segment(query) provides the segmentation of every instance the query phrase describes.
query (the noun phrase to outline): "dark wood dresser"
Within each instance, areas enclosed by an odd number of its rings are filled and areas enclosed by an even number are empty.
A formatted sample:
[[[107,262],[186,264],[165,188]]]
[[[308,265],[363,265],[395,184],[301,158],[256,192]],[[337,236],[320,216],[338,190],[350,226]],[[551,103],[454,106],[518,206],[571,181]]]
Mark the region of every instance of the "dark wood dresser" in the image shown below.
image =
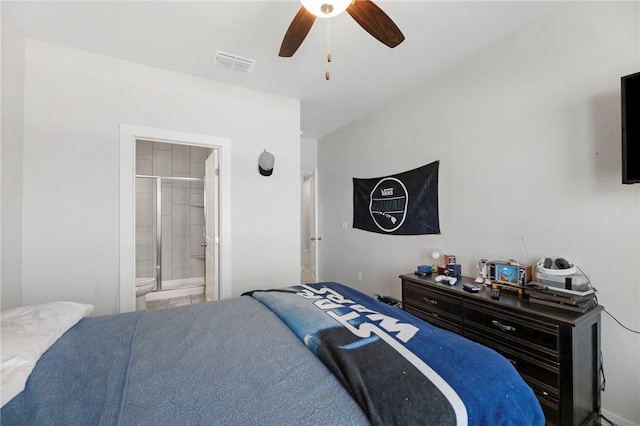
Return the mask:
[[[601,382],[600,375],[600,314],[604,307],[598,306],[585,313],[577,313],[556,308],[530,304],[525,296],[520,296],[514,291],[502,289],[499,300],[490,298],[490,287],[484,285],[479,293],[471,293],[463,290],[462,283],[474,283],[474,278],[460,277],[455,285],[434,282],[435,276],[419,277],[412,273],[400,276],[402,283],[402,301],[404,310],[432,324],[451,331],[496,350],[511,361],[523,378],[531,387],[540,401],[548,425],[572,425],[597,424],[599,419]]]

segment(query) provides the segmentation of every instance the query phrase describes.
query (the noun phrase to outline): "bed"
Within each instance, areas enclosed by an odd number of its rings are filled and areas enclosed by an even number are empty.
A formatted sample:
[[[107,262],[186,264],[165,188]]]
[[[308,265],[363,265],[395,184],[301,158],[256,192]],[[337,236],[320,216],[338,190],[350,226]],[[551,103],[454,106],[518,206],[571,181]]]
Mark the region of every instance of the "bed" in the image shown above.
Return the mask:
[[[366,424],[495,425],[542,425],[545,419],[536,397],[509,362],[492,350],[424,322],[398,308],[384,304],[353,289],[336,283],[319,283],[266,291],[255,291],[236,298],[156,311],[143,311],[100,317],[86,317],[86,308],[51,345],[34,364],[22,390],[8,400],[4,395],[0,418],[1,425],[187,425],[204,424],[237,425],[362,425]],[[12,322],[2,313],[3,347],[2,361],[3,385],[14,358],[8,359],[6,340]]]

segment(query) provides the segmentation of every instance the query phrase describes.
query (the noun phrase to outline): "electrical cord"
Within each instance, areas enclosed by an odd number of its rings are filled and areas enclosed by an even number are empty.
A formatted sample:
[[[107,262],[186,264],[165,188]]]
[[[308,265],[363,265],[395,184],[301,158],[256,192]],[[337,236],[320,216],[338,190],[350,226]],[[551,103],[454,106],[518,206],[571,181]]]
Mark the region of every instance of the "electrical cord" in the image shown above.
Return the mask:
[[[604,374],[603,359],[602,350],[600,353],[600,373],[602,377],[601,390],[603,392],[605,391],[606,379],[605,375]],[[602,420],[606,421],[609,425],[614,426],[619,426],[614,422],[612,421],[601,413],[601,408],[602,407],[598,406],[598,419],[600,420],[597,425],[601,425],[604,424],[600,421]]]
[[[600,413],[599,418],[605,420],[609,425],[614,426],[618,426],[618,425],[610,420],[605,416],[601,414]],[[603,423],[598,423],[601,424]]]
[[[602,378],[601,385],[601,391],[603,392],[605,391],[606,383],[606,379],[604,371],[604,363],[602,351],[600,351],[600,373]]]
[[[609,312],[605,309],[604,308],[604,312],[607,314],[620,325],[620,326],[629,331],[636,334],[640,334],[640,331],[635,330],[628,327],[623,324]],[[597,294],[598,290],[592,285],[590,278],[587,275],[579,266],[575,265],[574,265],[587,279],[588,284]],[[599,305],[598,299],[596,294],[596,301]]]
[[[629,331],[636,334],[640,334],[640,331],[634,330],[624,325],[616,318],[610,313],[605,309],[604,308],[604,312],[607,314],[619,324],[620,326]]]
[[[602,351],[600,351],[600,372],[602,379],[600,388],[603,393],[605,390],[606,382],[606,378],[604,372],[604,364]],[[602,406],[598,405],[598,425],[602,425],[601,420],[605,420],[609,425],[614,426],[619,426],[613,422],[601,413],[601,407]]]

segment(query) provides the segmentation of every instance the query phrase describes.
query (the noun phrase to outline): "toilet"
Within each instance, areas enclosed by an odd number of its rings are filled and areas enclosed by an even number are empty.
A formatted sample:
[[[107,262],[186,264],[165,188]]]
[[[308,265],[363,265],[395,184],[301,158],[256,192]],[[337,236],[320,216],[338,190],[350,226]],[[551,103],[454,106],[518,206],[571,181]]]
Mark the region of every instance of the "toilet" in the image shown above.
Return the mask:
[[[145,296],[155,288],[155,278],[136,278],[136,310],[145,310],[147,309]]]

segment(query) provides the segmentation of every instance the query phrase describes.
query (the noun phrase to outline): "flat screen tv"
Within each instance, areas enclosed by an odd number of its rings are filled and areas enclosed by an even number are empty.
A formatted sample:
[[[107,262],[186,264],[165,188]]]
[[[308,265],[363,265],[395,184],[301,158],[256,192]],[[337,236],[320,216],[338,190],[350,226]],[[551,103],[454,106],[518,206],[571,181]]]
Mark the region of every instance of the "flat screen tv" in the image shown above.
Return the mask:
[[[640,183],[640,72],[626,76],[621,77],[621,99],[622,103],[621,107],[622,127],[622,183],[627,184]]]

